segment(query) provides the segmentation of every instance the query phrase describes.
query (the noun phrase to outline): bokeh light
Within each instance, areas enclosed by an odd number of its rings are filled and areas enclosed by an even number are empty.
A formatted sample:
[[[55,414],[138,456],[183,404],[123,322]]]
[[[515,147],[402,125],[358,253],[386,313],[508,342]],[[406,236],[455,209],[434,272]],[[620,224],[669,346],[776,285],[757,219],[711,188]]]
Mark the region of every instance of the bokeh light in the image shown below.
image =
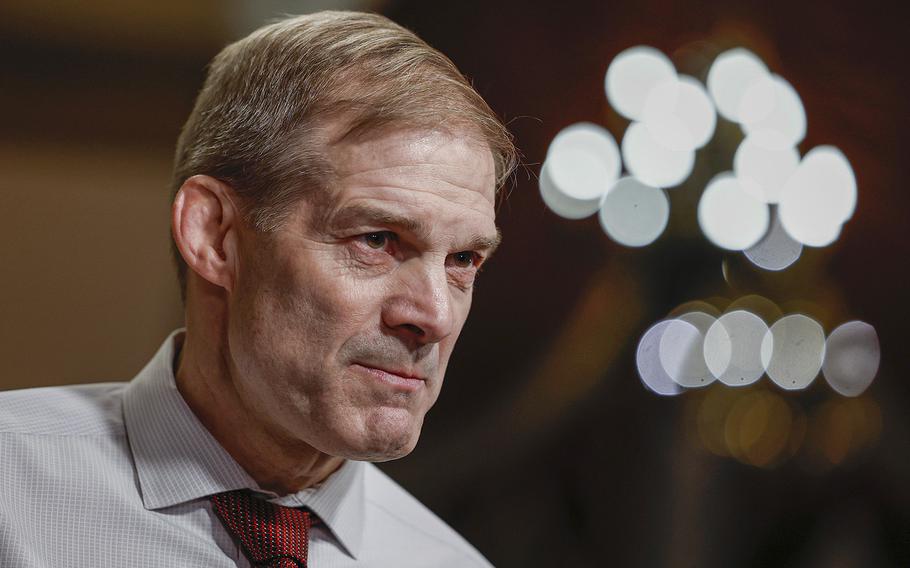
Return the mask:
[[[855,211],[857,200],[857,184],[854,172],[847,158],[838,148],[828,145],[813,148],[804,159],[799,172],[799,176],[811,176],[815,184],[828,186],[829,190],[827,199],[835,214],[844,222],[850,219]]]
[[[738,389],[726,389],[721,384],[699,391],[687,401],[687,425],[691,439],[714,455],[729,457],[748,465],[765,468],[777,466],[794,456],[799,450],[805,437],[806,418],[800,406],[761,385],[755,385]]]
[[[739,108],[736,114],[739,124],[743,127],[747,124],[753,124],[770,116],[775,109],[776,101],[776,87],[773,77],[770,73],[761,76],[752,81],[746,86],[739,103]]]
[[[639,120],[642,116],[646,99],[653,88],[662,83],[676,80],[677,74],[674,66],[667,56],[655,48],[644,46],[637,46],[625,50],[617,55],[609,65],[605,78],[605,88],[607,99],[618,113],[631,120]]]
[[[670,206],[664,190],[646,185],[631,177],[626,177],[619,180],[609,192],[602,199],[599,218],[602,227],[609,237],[619,244],[632,247],[640,247],[650,244],[659,237],[666,227],[669,218]]]
[[[846,396],[856,396],[865,390],[874,378],[880,359],[878,340],[874,328],[863,322],[855,321],[842,325],[826,340],[823,326],[816,320],[799,312],[785,315],[777,303],[761,295],[749,294],[730,301],[719,297],[710,299],[712,303],[701,300],[690,301],[673,308],[666,318],[651,328],[639,345],[638,361],[643,382],[652,390],[675,393],[668,380],[686,389],[706,387],[716,380],[727,386],[742,387],[755,383],[765,374],[780,388],[789,391],[807,389],[823,369],[834,391]]]
[[[743,463],[760,467],[768,467],[780,461],[786,451],[793,421],[793,414],[788,404],[779,396],[765,390],[756,390],[739,397],[729,410],[724,423],[724,438],[728,453]]]
[[[791,237],[784,229],[780,221],[779,216],[775,207],[771,215],[771,225],[768,231],[757,244],[743,251],[745,256],[756,266],[769,271],[781,271],[792,265],[800,258],[803,248],[802,244]]]
[[[682,75],[676,80],[665,81],[652,89],[646,99],[641,120],[648,128],[653,136],[671,150],[682,151],[691,151],[702,147],[712,138],[716,124],[716,113],[713,103],[702,85],[692,77]]]
[[[833,146],[819,146],[808,152],[781,191],[779,213],[784,228],[793,238],[806,245],[820,247],[830,245],[840,233],[841,225],[852,216],[856,206],[857,188],[855,176],[849,162],[842,152]]]
[[[705,312],[688,312],[671,321],[661,337],[659,354],[662,365],[672,380],[681,386],[689,388],[702,387],[711,384],[715,379],[707,367],[704,356],[704,336],[716,319]]]
[[[740,103],[740,114],[743,131],[758,145],[769,150],[786,150],[799,144],[805,137],[807,124],[805,110],[797,92],[786,80],[776,74],[758,79],[749,85]],[[768,105],[769,99],[774,104]],[[771,107],[766,111],[765,106]]]
[[[833,390],[844,396],[855,397],[864,392],[874,379],[880,363],[880,347],[877,334],[873,326],[861,321],[850,321],[839,326],[831,332],[827,340],[826,353],[822,369],[826,380]]]
[[[708,89],[715,103],[717,110],[724,118],[737,123],[741,122],[739,115],[743,98],[746,92],[753,83],[770,75],[767,66],[754,54],[745,48],[736,48],[725,52],[719,55],[712,64],[707,77],[707,83]]]
[[[767,203],[777,203],[780,198],[780,193],[786,183],[795,172],[800,163],[799,153],[793,146],[781,149],[769,149],[761,144],[753,134],[745,138],[738,147],[734,157],[734,172],[745,190]]]
[[[735,176],[728,172],[717,176],[707,185],[698,204],[698,222],[706,237],[717,246],[730,250],[741,250],[754,246],[766,233],[769,226],[769,210],[767,204],[746,191]]]
[[[600,209],[600,197],[588,199],[580,199],[571,197],[560,191],[553,182],[549,173],[549,164],[545,162],[541,168],[538,182],[542,199],[549,209],[559,216],[569,219],[581,219],[595,214]]]
[[[598,199],[606,193],[619,177],[621,169],[619,149],[613,136],[603,127],[590,123],[577,123],[565,128],[557,134],[549,146],[546,158],[550,178],[557,189],[562,193],[572,198],[583,200]]]
[[[756,294],[749,294],[737,298],[730,302],[725,309],[725,313],[736,310],[743,310],[748,311],[762,319],[766,324],[775,322],[784,315],[780,307],[774,302],[766,297]]]
[[[684,389],[668,375],[660,359],[660,343],[663,335],[673,320],[664,320],[654,325],[645,332],[639,343],[636,354],[636,363],[639,375],[643,384],[650,390],[660,395],[667,396],[679,395]]]
[[[770,327],[761,344],[761,360],[770,379],[781,388],[788,390],[798,390],[806,388],[815,378],[820,371],[825,354],[825,337],[823,328],[814,320],[802,314],[792,314],[779,319]]]
[[[685,317],[693,314],[697,312],[701,312],[712,318],[710,322],[713,325],[713,320],[720,316],[722,308],[712,303],[702,300],[693,300],[682,303],[669,312],[669,317],[677,317],[685,319]],[[701,329],[700,325],[694,321],[686,320],[689,321]],[[702,331],[706,332],[710,324]],[[724,306],[730,302],[725,301]]]
[[[709,67],[705,86],[693,77],[679,74],[668,57],[653,47],[637,46],[619,53],[610,64],[603,82],[608,101],[618,113],[631,121],[619,144],[604,127],[579,122],[562,130],[551,143],[539,176],[542,199],[556,214],[575,220],[599,213],[599,223],[609,238],[626,247],[645,247],[658,239],[668,226],[670,211],[669,189],[682,185],[694,172],[696,151],[712,141],[719,115],[739,125],[744,135],[734,154],[732,171],[721,172],[709,180],[697,204],[697,223],[708,240],[724,250],[741,251],[753,265],[767,271],[783,271],[800,259],[804,246],[823,247],[835,241],[856,209],[857,190],[855,175],[845,155],[832,145],[815,148],[801,159],[798,147],[807,132],[806,112],[798,92],[786,79],[770,72],[766,64],[751,51],[739,47],[720,54]],[[713,305],[697,301],[680,306],[644,333],[635,352],[638,372],[647,389],[662,395],[675,395],[692,388],[703,390],[715,381],[734,387],[754,385],[765,373],[777,386],[788,391],[808,388],[822,369],[835,392],[854,397],[868,387],[877,372],[880,355],[875,330],[859,321],[841,326],[826,340],[821,324],[800,313],[785,316],[774,302],[755,294]],[[746,396],[731,404],[724,415],[725,451],[743,462],[764,467],[775,463],[801,443],[807,422],[801,410],[770,391],[756,392],[745,389]],[[728,257],[724,262],[724,275],[727,279]]]
[[[805,138],[807,124],[805,108],[795,88],[786,79],[770,72],[766,64],[750,50],[738,47],[719,54],[707,72],[707,89],[694,77],[678,74],[672,62],[659,50],[646,46],[636,46],[619,53],[609,65],[605,78],[606,97],[619,114],[631,120],[619,146],[607,130],[587,122],[565,128],[551,143],[541,176],[541,194],[552,210],[567,218],[583,218],[593,213],[593,197],[606,195],[619,176],[623,165],[628,173],[643,185],[663,189],[675,188],[687,180],[695,168],[695,151],[712,139],[718,113],[741,126],[745,136],[735,152],[733,170],[716,175],[703,191],[698,207],[698,222],[705,236],[717,246],[729,250],[743,250],[753,264],[767,270],[780,271],[793,264],[802,254],[802,246],[824,247],[838,239],[843,225],[852,215],[856,205],[856,181],[851,166],[842,152],[828,145],[813,149],[800,161],[797,145]],[[619,235],[620,215],[610,216],[614,208],[602,209],[602,225],[609,236]],[[657,238],[652,233],[636,238],[615,238],[627,246],[644,246]],[[766,205],[778,205],[776,219]],[[652,192],[655,203],[663,201]]]
[[[768,328],[763,320],[750,312],[743,310],[734,310],[723,315],[717,319],[705,335],[704,348],[704,357],[708,368],[714,377],[728,386],[741,386],[750,384],[758,380],[765,370],[760,357],[761,344]]]
[[[859,398],[834,399],[824,402],[812,414],[807,439],[806,456],[808,465],[816,470],[823,470],[842,464],[863,450],[874,446],[881,436],[882,426],[881,410],[875,400],[864,396]]]
[[[661,188],[669,188],[677,186],[687,179],[694,168],[695,154],[694,150],[675,150],[665,145],[663,141],[656,137],[647,126],[639,122],[633,122],[628,126],[621,143],[621,154],[627,170],[635,177],[645,184]]]

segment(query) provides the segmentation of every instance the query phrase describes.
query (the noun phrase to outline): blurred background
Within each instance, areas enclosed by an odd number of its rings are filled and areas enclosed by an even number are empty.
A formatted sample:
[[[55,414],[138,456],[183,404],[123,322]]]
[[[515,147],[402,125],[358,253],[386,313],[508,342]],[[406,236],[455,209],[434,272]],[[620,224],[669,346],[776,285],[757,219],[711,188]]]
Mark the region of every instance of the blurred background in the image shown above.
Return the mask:
[[[910,567],[910,364],[903,348],[909,334],[907,148],[910,86],[904,23],[884,5],[869,2],[605,1],[531,2],[517,0],[438,2],[411,0],[116,2],[107,0],[5,0],[0,12],[0,389],[131,379],[170,331],[182,324],[182,310],[169,256],[168,185],[174,143],[202,82],[206,63],[222,46],[278,15],[330,8],[378,11],[406,26],[451,57],[513,131],[526,160],[498,213],[505,242],[477,284],[473,311],[452,360],[442,396],[428,418],[420,444],[410,457],[381,466],[466,537],[497,566],[774,567]],[[692,181],[671,191],[668,230],[646,248],[626,248],[609,240],[594,218],[570,222],[551,213],[542,202],[537,180],[549,143],[561,129],[580,120],[600,124],[620,139],[629,122],[615,113],[604,96],[604,72],[618,52],[640,43],[661,49],[681,71],[702,79],[716,54],[739,45],[753,51],[796,88],[805,107],[809,130],[799,150],[834,144],[851,160],[860,192],[856,212],[833,245],[807,249],[787,271],[769,273],[709,243],[697,228],[695,207],[707,173],[731,168],[734,147],[713,143],[697,157]],[[769,325],[783,314],[804,313],[830,332],[843,322],[860,319],[877,329],[882,355],[876,379],[862,395],[845,398],[819,377],[803,391],[784,391],[766,378],[737,389],[717,383],[664,398],[645,388],[636,367],[636,348],[646,329],[697,300],[723,311],[738,303],[759,311]],[[730,136],[730,125],[718,122],[717,137]]]

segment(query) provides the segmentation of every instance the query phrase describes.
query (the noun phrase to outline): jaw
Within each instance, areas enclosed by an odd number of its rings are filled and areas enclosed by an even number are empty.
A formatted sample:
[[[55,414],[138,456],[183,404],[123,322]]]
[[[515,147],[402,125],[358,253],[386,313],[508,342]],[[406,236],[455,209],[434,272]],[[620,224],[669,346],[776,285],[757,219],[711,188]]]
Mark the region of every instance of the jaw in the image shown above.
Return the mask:
[[[346,458],[360,461],[381,462],[397,459],[405,456],[411,452],[417,444],[423,423],[423,414],[416,415],[411,409],[396,407],[381,407],[372,409],[357,417],[356,424],[349,424],[347,428],[337,430],[336,448],[331,448],[329,452]]]

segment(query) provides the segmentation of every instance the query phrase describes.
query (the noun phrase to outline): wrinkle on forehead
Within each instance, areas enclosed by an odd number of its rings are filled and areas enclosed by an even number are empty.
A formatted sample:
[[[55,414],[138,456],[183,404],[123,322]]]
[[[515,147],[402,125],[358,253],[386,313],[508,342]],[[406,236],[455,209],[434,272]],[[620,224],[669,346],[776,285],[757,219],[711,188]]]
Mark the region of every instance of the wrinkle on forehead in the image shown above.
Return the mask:
[[[328,152],[337,180],[348,178],[369,183],[372,174],[406,173],[411,181],[425,181],[433,187],[448,186],[457,191],[473,190],[483,197],[492,205],[495,198],[495,166],[492,152],[486,144],[478,141],[472,136],[442,129],[430,130],[405,129],[387,132],[381,136],[356,140],[345,140],[330,146]],[[466,169],[465,164],[473,164]]]

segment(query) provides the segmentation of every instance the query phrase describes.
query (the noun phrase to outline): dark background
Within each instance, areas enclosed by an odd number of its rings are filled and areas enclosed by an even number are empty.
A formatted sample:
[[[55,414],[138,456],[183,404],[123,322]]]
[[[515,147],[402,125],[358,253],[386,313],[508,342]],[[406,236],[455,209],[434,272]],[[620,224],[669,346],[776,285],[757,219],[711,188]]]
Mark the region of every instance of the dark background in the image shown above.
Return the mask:
[[[512,129],[525,161],[498,212],[505,242],[477,285],[474,308],[449,369],[445,388],[411,457],[382,466],[499,566],[792,567],[910,566],[910,373],[904,347],[910,324],[908,292],[908,84],[906,26],[893,5],[870,2],[542,2],[502,1],[272,2],[93,2],[10,2],[0,5],[0,220],[0,389],[131,378],[182,316],[168,257],[168,177],[174,141],[202,82],[205,63],[225,44],[280,12],[300,13],[333,6],[376,10],[409,27],[452,58]],[[808,134],[800,150],[831,143],[844,151],[857,173],[858,208],[835,245],[809,251],[785,274],[767,274],[707,243],[694,224],[694,205],[708,173],[730,168],[732,149],[716,141],[700,154],[693,180],[671,193],[671,227],[652,247],[632,250],[610,243],[594,219],[567,222],[548,212],[540,199],[535,178],[550,140],[563,127],[582,120],[603,124],[619,139],[627,123],[612,112],[603,95],[603,77],[610,60],[625,47],[650,44],[670,55],[680,70],[701,78],[716,53],[737,45],[752,49],[799,90],[808,116]],[[740,390],[716,385],[669,399],[645,390],[635,371],[635,347],[644,330],[684,302],[721,297],[730,300],[757,293],[778,304],[782,313],[805,312],[830,331],[846,320],[861,319],[877,327],[883,358],[876,381],[858,400],[838,396],[820,378],[804,392],[784,393],[765,380]],[[735,410],[763,397],[786,403],[785,445],[759,459],[727,443]],[[753,431],[758,440],[773,429],[773,415]],[[718,140],[730,135],[732,125],[720,123]]]

